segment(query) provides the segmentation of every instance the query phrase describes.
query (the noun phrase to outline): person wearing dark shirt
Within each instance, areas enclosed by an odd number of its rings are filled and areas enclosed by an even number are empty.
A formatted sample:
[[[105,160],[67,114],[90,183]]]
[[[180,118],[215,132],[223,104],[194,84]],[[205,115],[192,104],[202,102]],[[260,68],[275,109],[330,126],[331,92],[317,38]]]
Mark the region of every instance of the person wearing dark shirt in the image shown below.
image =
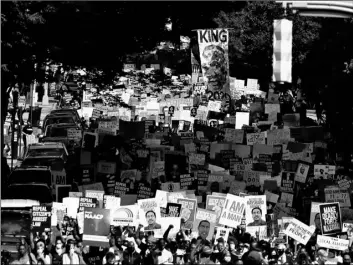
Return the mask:
[[[62,238],[63,237],[56,237],[55,243],[55,247],[53,248],[52,249],[51,256],[52,254],[52,264],[55,265],[62,265],[63,255],[65,251],[64,246],[64,242]]]

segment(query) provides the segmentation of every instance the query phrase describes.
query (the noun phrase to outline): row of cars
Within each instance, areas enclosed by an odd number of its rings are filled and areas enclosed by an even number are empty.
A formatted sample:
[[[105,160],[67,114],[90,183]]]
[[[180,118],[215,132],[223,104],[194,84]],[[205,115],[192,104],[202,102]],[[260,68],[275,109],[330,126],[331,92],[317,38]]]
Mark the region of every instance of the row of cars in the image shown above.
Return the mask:
[[[72,109],[55,109],[44,118],[41,130],[45,133],[39,137],[39,143],[36,143],[28,145],[22,157],[18,159],[18,163],[7,178],[6,189],[2,189],[1,200],[1,238],[2,258],[5,252],[13,258],[16,258],[17,252],[17,243],[24,237],[28,238],[30,232],[31,220],[31,211],[32,207],[40,204],[50,204],[55,201],[56,191],[55,187],[56,183],[52,173],[54,172],[62,172],[66,173],[74,168],[76,163],[72,145],[67,138],[67,131],[69,128],[82,129],[81,120],[76,110]],[[65,184],[72,184],[72,180],[66,176]]]

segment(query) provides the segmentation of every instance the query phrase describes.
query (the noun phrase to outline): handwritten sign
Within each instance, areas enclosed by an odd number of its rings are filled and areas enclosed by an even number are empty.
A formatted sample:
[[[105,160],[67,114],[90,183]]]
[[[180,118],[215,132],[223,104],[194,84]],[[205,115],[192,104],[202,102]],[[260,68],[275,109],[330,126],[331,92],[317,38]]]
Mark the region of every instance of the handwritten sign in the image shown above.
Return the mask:
[[[191,153],[189,155],[189,163],[195,165],[204,165],[205,163],[205,154]]]
[[[325,202],[339,202],[341,207],[351,207],[350,195],[347,189],[341,189],[337,187],[328,187],[324,189],[325,197]]]
[[[78,129],[73,128],[69,128],[68,130],[67,128],[67,135],[68,139],[73,140],[81,140],[82,138],[82,131]]]
[[[266,132],[262,132],[258,133],[249,133],[246,135],[247,141],[247,145],[262,144],[266,144]]]

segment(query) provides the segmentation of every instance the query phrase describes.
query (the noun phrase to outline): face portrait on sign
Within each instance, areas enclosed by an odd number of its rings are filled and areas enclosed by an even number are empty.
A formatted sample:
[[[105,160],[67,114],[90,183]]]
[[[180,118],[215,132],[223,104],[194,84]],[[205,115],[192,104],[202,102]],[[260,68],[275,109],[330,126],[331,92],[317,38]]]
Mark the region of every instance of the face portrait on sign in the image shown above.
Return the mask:
[[[174,106],[170,106],[168,110],[169,115],[170,114],[174,114],[175,109]]]
[[[190,116],[193,117],[195,117],[197,114],[197,108],[191,108],[190,112]]]
[[[227,74],[228,76],[227,67],[227,60],[225,51],[219,46],[211,44],[213,45],[206,46],[202,54],[203,60],[202,68],[207,79],[208,83],[208,90],[215,91],[222,90],[227,81]]]

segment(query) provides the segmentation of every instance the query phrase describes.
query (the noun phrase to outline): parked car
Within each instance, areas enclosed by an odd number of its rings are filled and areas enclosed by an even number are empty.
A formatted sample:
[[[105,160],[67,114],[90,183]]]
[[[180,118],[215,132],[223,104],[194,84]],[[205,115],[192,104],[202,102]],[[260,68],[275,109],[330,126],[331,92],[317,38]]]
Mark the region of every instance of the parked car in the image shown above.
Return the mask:
[[[48,126],[54,124],[71,124],[79,126],[81,126],[81,124],[80,120],[77,120],[76,117],[69,113],[64,113],[60,114],[50,114],[45,117],[43,121],[43,124],[42,128],[44,132],[47,127]]]
[[[9,177],[9,184],[24,183],[44,183],[51,187],[52,183],[52,176],[50,168],[47,166],[27,166],[21,165],[21,167],[18,167],[14,169],[11,173]]]
[[[40,142],[61,142],[65,144],[68,150],[72,150],[75,146],[76,143],[76,145],[80,145],[81,141],[75,141],[68,139],[68,129],[74,129],[81,130],[81,128],[80,127],[73,124],[55,124],[47,126],[47,127],[44,133],[44,135],[40,135],[39,138]]]
[[[66,148],[65,144],[58,142],[47,142],[43,143],[36,143],[28,145],[26,152],[23,158],[25,159],[31,157],[39,157],[58,156],[62,156],[65,162],[66,162],[67,158],[68,158],[69,154]]]
[[[10,199],[2,199],[1,202],[1,260],[6,262],[10,262],[14,260],[18,259],[18,244],[21,242],[22,238],[29,238],[30,233],[30,229],[32,221],[31,212],[33,206],[39,206],[41,202],[34,200]]]
[[[43,204],[49,204],[53,202],[53,195],[54,197],[53,191],[49,185],[45,183],[31,182],[28,182],[24,183],[14,183],[9,185],[4,195],[2,195],[2,199],[15,199],[34,200],[38,201]]]
[[[76,117],[77,120],[80,120],[80,117],[76,109],[66,108],[62,108],[60,109],[53,110],[49,113],[50,115],[57,114],[71,114],[75,117]]]

